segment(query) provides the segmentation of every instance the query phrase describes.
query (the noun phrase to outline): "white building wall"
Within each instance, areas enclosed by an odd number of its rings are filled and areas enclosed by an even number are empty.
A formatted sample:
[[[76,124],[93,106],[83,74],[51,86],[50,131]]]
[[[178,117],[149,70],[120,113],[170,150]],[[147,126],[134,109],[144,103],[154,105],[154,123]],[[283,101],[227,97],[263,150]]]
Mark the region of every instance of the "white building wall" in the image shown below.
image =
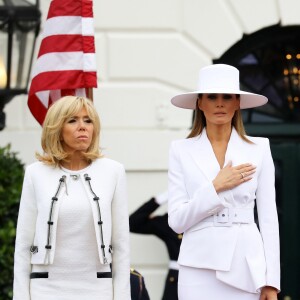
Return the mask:
[[[152,196],[167,189],[167,171],[168,149],[171,140],[185,137],[191,124],[191,112],[178,109],[170,105],[170,98],[178,92],[195,90],[199,69],[221,55],[246,34],[250,34],[265,27],[277,24],[288,25],[299,24],[300,1],[294,0],[151,0],[94,0],[94,8],[99,88],[94,90],[94,100],[102,121],[102,137],[101,142],[104,154],[125,164],[128,176],[129,208],[131,212]],[[19,152],[19,157],[27,164],[34,162],[34,151],[40,151],[40,137],[41,129],[28,110],[25,96],[18,96],[5,107],[7,118],[7,127],[0,134],[0,147],[10,143],[13,150]],[[144,276],[152,300],[157,300],[161,298],[165,275],[167,271],[168,259],[164,244],[155,237],[131,234],[131,256],[132,266],[137,268]],[[41,0],[44,21],[50,0]],[[166,211],[165,206],[160,212]]]

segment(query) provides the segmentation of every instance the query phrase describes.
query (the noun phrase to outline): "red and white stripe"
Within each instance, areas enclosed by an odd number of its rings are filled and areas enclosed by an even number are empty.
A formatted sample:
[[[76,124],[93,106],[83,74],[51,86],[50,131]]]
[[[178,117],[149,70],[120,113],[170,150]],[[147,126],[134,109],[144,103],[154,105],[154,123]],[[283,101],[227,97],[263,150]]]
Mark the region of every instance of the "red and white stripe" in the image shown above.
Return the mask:
[[[95,51],[92,0],[52,0],[50,6],[47,18],[42,35],[42,39],[37,60],[31,74],[32,78],[28,99],[28,106],[33,115],[41,125],[43,122],[49,106],[61,97],[67,95],[87,96],[86,89],[97,87],[97,80]]]

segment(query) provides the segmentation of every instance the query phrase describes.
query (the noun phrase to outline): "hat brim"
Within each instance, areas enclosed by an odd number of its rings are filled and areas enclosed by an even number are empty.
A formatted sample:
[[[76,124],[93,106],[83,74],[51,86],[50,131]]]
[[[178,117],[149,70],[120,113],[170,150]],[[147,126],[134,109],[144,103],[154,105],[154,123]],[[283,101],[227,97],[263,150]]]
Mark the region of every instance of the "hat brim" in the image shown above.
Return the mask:
[[[225,91],[199,90],[193,92],[185,93],[174,96],[171,100],[172,104],[178,107],[188,109],[195,109],[197,100],[198,94],[209,94],[213,93],[224,94],[240,94],[240,109],[245,109],[257,107],[261,106],[267,103],[268,101],[267,97],[261,95],[243,91],[239,90],[227,90]]]

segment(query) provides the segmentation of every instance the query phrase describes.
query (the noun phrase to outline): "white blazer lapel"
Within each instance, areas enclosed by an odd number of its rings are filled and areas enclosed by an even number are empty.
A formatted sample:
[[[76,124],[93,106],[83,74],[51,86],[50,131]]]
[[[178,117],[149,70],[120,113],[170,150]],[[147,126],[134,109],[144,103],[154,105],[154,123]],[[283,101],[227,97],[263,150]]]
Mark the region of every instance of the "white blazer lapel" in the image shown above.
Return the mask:
[[[200,136],[195,138],[191,142],[191,147],[188,148],[188,152],[189,152],[192,158],[205,176],[211,182],[216,176],[220,170],[220,168],[212,147],[210,142],[208,139],[205,128],[204,128]]]
[[[242,140],[242,139],[238,134],[235,128],[233,127],[232,126],[232,131],[228,145],[225,157],[225,161],[224,166],[230,161],[232,161],[232,165],[235,166],[245,163],[250,162],[248,161],[250,146],[249,148],[249,144]]]
[[[220,170],[219,164],[215,155],[211,144],[207,136],[206,129],[204,128],[200,136],[191,139],[191,143],[189,144],[188,151],[192,158],[205,176],[211,182],[216,176]],[[225,158],[224,166],[228,164],[229,161],[232,161],[232,165],[235,166],[240,164],[249,162],[249,154],[250,148],[246,142],[244,142],[238,134],[235,128],[233,127],[226,151]]]
[[[232,162],[232,166],[236,166],[245,163],[249,163],[249,153],[250,149],[249,144],[242,140],[241,138],[234,127],[232,127],[232,130],[225,157],[225,161],[224,166],[226,166],[230,160]],[[234,198],[232,190],[227,190],[221,193],[222,196],[230,206],[234,202]]]

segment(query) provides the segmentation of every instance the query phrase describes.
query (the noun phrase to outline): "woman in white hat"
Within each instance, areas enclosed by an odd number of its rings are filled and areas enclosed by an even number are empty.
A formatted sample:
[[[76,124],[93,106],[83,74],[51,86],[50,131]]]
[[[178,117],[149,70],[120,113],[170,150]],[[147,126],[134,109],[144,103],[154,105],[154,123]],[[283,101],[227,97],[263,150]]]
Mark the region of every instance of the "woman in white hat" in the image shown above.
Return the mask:
[[[178,291],[180,300],[218,300],[222,299],[239,300],[276,300],[280,287],[280,270],[278,221],[275,198],[274,167],[268,139],[246,136],[241,116],[240,109],[255,107],[265,104],[268,98],[239,90],[239,71],[232,66],[220,64],[205,67],[200,70],[200,77],[197,91],[178,95],[172,98],[171,103],[182,108],[195,109],[195,120],[190,134],[187,139],[173,141],[170,148],[169,167],[169,204],[168,211],[170,228],[179,233],[184,233],[179,256],[179,274]],[[259,229],[254,220],[253,210],[256,201]]]

